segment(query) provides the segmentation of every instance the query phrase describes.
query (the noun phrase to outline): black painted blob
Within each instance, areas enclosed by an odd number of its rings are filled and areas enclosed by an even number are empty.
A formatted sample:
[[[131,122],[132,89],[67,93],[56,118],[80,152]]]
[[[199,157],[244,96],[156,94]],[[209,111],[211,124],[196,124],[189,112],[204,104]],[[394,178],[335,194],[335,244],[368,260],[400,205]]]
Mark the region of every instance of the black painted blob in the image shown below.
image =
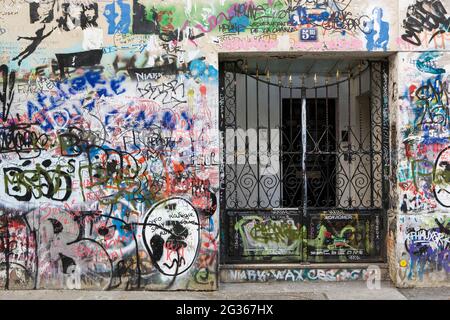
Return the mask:
[[[48,160],[44,160],[42,163],[43,166],[45,167],[49,167],[51,164],[51,160],[47,159]]]
[[[58,234],[62,232],[63,230],[63,225],[57,220],[53,218],[49,218],[48,220],[52,223],[53,229],[54,234]]]
[[[68,273],[68,268],[72,265],[76,265],[75,260],[70,257],[64,255],[60,253],[59,254],[62,263],[63,269],[63,273]]]
[[[102,227],[98,228],[98,233],[102,236],[106,236],[109,232],[108,228],[105,226],[100,226]]]
[[[31,164],[31,161],[29,160],[27,160],[23,162],[22,166],[27,166]]]
[[[150,244],[152,251],[152,255],[155,260],[155,261],[159,261],[161,258],[163,254],[164,246],[164,239],[159,235],[155,235],[151,238],[150,243]]]

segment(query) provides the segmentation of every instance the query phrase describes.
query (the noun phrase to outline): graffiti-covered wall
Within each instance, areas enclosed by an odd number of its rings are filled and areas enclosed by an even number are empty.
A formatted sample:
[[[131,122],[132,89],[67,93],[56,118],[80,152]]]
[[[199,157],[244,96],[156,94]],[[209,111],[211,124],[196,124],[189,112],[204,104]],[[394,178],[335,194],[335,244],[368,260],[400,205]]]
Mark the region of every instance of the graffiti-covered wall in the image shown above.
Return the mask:
[[[397,122],[399,129],[397,138],[399,145],[397,180],[398,186],[398,204],[400,213],[397,217],[396,244],[398,270],[396,276],[398,283],[406,285],[424,285],[437,282],[448,283],[450,271],[450,221],[448,208],[450,207],[448,166],[449,130],[448,72],[450,57],[448,53],[432,51],[425,51],[414,53],[399,53],[398,109]]]
[[[242,52],[351,52],[368,55],[373,52],[418,51],[401,55],[391,81],[397,83],[398,96],[391,96],[392,108],[398,108],[398,122],[390,125],[397,138],[391,146],[398,145],[398,170],[391,171],[400,203],[391,209],[396,219],[392,225],[393,269],[398,283],[448,282],[449,219],[446,210],[450,205],[447,189],[446,161],[448,144],[447,77],[449,56],[432,50],[447,51],[449,44],[450,0],[385,0],[379,1],[355,0],[0,0],[0,280],[1,287],[7,289],[61,288],[66,289],[174,289],[215,290],[218,284],[220,159],[218,54]]]
[[[161,4],[153,2],[143,5],[136,1],[52,1],[2,1],[0,10],[2,75],[0,145],[0,264],[0,284],[5,288],[122,289],[215,289],[217,285],[218,220],[217,193],[219,184],[218,151],[218,83],[217,58],[182,32],[183,22],[171,19],[171,11],[185,17],[184,6],[156,9]]]

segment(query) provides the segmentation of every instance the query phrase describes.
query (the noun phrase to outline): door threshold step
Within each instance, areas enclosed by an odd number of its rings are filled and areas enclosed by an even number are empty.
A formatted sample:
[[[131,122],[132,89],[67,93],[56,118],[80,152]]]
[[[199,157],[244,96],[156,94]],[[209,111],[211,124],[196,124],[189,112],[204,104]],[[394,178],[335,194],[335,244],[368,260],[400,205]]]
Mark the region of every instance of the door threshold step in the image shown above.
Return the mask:
[[[219,268],[220,280],[222,283],[263,282],[285,281],[290,282],[315,281],[357,281],[378,280],[382,281],[389,280],[389,275],[387,263],[332,263],[310,264],[296,264],[250,264],[228,265],[221,265]]]

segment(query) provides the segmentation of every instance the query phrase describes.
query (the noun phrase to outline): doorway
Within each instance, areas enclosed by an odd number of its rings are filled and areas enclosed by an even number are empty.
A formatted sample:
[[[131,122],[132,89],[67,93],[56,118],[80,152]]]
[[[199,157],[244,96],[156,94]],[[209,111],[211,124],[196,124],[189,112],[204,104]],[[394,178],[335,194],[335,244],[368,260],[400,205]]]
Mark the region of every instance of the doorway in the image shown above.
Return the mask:
[[[222,245],[221,250],[222,263],[354,262],[379,262],[383,260],[383,237],[388,189],[385,166],[389,163],[387,101],[387,78],[388,66],[386,61],[321,59],[255,58],[228,60],[220,62],[220,127],[222,134],[222,175],[220,200]]]

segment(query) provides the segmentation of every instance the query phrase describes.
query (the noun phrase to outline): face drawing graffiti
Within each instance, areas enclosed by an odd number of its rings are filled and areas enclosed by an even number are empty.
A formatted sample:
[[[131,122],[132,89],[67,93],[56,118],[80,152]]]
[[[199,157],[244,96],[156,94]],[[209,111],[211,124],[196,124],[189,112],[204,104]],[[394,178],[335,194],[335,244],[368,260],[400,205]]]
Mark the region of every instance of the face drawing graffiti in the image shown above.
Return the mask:
[[[148,252],[152,258],[153,262],[160,272],[166,275],[175,276],[181,274],[190,268],[196,257],[199,245],[200,234],[199,221],[197,213],[190,203],[182,198],[174,197],[160,202],[150,209],[144,221],[143,234],[144,243]]]
[[[450,150],[448,146],[440,153],[436,160],[433,177],[434,187],[434,192],[436,200],[439,204],[445,207],[450,207]]]

